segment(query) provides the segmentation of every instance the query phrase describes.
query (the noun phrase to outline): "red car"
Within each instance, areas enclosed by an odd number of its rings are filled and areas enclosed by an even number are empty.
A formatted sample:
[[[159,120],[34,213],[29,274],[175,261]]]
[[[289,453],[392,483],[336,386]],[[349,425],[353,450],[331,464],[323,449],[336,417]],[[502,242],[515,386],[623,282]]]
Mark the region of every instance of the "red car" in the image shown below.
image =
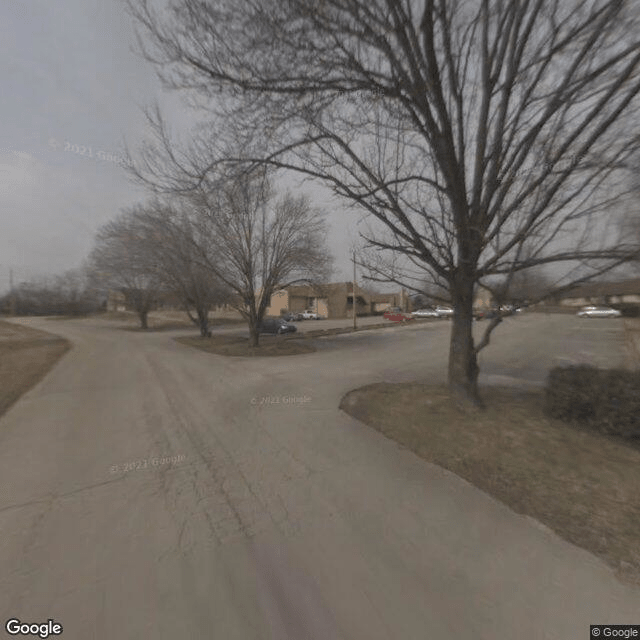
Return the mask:
[[[388,320],[395,322],[406,322],[415,319],[408,313],[404,312],[401,308],[397,307],[392,307],[383,313],[383,317]]]

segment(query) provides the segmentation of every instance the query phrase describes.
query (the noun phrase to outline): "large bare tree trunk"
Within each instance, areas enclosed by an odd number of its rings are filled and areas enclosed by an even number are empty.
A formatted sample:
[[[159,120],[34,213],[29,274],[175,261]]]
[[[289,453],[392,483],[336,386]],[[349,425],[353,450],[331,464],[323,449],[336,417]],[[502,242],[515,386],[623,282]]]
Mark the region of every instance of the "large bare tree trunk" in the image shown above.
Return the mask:
[[[200,331],[201,337],[210,337],[210,333],[208,323],[208,309],[205,305],[205,307],[197,307],[198,324]]]
[[[258,327],[257,323],[254,318],[249,318],[249,330],[250,336],[249,341],[250,347],[259,347],[259,334]]]
[[[483,407],[483,403],[480,398],[477,383],[479,370],[473,337],[473,280],[469,278],[457,282],[453,292],[454,312],[452,323],[448,376],[449,389],[456,401],[465,406]]]

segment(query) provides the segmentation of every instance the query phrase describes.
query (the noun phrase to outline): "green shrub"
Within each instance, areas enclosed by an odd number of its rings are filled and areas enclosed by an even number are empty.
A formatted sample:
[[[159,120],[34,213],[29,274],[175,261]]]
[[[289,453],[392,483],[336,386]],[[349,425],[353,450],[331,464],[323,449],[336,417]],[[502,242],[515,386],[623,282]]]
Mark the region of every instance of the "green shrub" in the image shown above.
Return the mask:
[[[585,425],[604,433],[630,438],[640,438],[640,371],[632,371],[615,369],[603,370],[587,365],[565,367],[556,367],[550,371],[545,392],[545,412],[549,417]]]

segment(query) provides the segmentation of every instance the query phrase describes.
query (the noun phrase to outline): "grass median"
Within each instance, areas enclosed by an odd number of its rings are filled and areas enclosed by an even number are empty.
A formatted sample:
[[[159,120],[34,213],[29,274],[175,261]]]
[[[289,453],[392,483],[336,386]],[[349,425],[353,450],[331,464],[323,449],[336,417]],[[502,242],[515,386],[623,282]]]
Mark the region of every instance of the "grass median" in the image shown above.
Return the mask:
[[[254,348],[249,345],[249,340],[245,337],[217,335],[210,338],[204,338],[199,336],[175,338],[179,343],[205,351],[225,356],[246,357],[258,357],[289,356],[316,352],[316,349],[311,342],[304,339],[285,336],[261,336],[259,346]]]
[[[318,351],[312,341],[313,339],[353,333],[353,327],[340,327],[313,329],[306,328],[313,325],[306,325],[302,330],[294,334],[287,334],[279,336],[267,335],[260,335],[260,345],[256,348],[250,348],[247,337],[216,335],[210,338],[192,337],[175,338],[178,342],[195,348],[225,356],[251,357],[297,355]],[[381,323],[360,326],[354,331],[358,332],[379,329],[386,329],[401,326],[406,326],[407,323],[395,323],[386,321]],[[240,319],[239,324],[244,323]]]
[[[341,401],[341,409],[409,449],[422,458],[449,470],[501,501],[518,513],[535,518],[564,539],[598,556],[614,570],[619,579],[640,587],[640,444],[602,435],[549,419],[543,413],[542,393],[508,388],[485,388],[483,394],[488,406],[486,412],[463,412],[456,408],[445,387],[434,387],[416,383],[404,384],[380,383],[350,391]]]
[[[40,381],[72,346],[66,339],[41,331],[13,323],[0,320],[0,416],[4,414],[22,395]]]

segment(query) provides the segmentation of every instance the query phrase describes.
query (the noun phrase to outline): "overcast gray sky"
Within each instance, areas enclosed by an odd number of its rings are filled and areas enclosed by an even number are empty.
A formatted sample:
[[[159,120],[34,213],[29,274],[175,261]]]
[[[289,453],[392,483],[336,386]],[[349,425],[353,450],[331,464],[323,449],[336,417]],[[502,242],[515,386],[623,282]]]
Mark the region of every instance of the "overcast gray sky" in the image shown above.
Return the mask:
[[[140,108],[158,99],[171,122],[187,127],[194,116],[183,107],[178,97],[164,94],[153,68],[133,52],[133,25],[119,0],[29,0],[0,3],[0,181],[0,293],[9,287],[9,271],[13,270],[15,283],[37,276],[57,273],[80,265],[90,250],[96,229],[124,208],[145,198],[144,191],[130,182],[124,170],[108,154],[119,155],[125,138],[132,147],[143,138],[146,123]],[[336,260],[335,281],[351,279],[348,250],[355,237],[356,212],[347,212],[321,189],[304,186],[303,190],[310,194],[315,205],[329,208],[331,229],[329,241]]]

